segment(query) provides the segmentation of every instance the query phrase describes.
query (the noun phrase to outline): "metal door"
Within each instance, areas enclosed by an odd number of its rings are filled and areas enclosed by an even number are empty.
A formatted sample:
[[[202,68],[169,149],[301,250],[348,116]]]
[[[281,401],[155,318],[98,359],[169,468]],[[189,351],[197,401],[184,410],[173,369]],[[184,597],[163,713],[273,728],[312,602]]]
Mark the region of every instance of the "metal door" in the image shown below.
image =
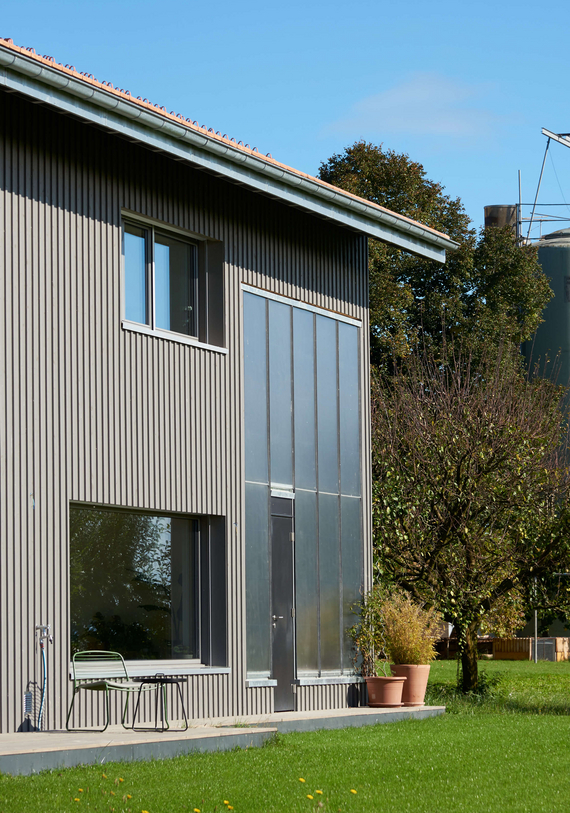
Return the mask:
[[[273,678],[278,682],[274,692],[274,711],[295,710],[292,682],[295,677],[294,641],[295,634],[294,601],[294,545],[293,522],[293,500],[271,497],[271,544],[272,566],[272,653]]]

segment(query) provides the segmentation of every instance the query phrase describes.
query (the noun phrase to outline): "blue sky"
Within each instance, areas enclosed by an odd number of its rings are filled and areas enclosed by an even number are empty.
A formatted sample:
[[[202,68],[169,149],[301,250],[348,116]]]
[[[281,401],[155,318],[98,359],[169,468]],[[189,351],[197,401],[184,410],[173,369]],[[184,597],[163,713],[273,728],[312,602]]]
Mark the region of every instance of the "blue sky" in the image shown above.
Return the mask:
[[[298,169],[315,174],[321,162],[361,138],[410,155],[425,166],[428,177],[441,182],[452,197],[460,196],[475,225],[482,225],[483,205],[518,201],[517,170],[522,170],[523,201],[533,201],[546,142],[540,128],[570,133],[568,24],[570,20],[570,3],[553,0],[543,7],[522,2],[481,0],[475,4],[444,0],[400,3],[293,0],[287,3],[191,2],[144,0],[88,3],[21,0],[3,5],[0,17],[0,35],[93,75],[229,134]],[[570,148],[551,143],[537,211],[544,212],[546,203],[560,203],[557,213],[570,218]],[[561,223],[543,227],[545,233],[569,224]]]

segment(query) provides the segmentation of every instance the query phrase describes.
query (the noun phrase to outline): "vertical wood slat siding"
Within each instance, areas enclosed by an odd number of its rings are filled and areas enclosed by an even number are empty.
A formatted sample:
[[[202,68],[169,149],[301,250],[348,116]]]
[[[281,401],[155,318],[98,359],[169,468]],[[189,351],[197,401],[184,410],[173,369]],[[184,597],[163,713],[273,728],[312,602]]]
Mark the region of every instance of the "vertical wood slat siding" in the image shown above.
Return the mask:
[[[348,685],[334,684],[333,685],[317,686],[301,686],[297,687],[297,711],[330,710],[345,708],[349,706],[348,698],[350,690]]]
[[[270,714],[274,712],[273,693],[273,689],[269,687],[258,687],[256,688],[250,688],[246,689],[246,698],[244,714],[247,715]]]
[[[0,732],[16,731],[22,724],[23,693],[41,681],[40,660],[33,629],[37,623],[52,623],[55,644],[47,649],[49,692],[44,724],[51,729],[64,725],[69,698],[69,603],[68,516],[70,501],[172,512],[225,515],[227,531],[228,664],[232,674],[190,677],[185,687],[189,716],[202,717],[272,712],[273,692],[269,689],[245,690],[245,641],[242,346],[241,283],[250,284],[363,320],[367,316],[366,242],[364,238],[22,100],[0,92],[0,259],[4,270],[0,293],[5,317],[0,339],[0,474]],[[225,355],[121,329],[121,207],[225,243]],[[297,695],[304,707],[335,708],[346,687],[314,687]],[[100,697],[81,700],[79,715],[89,724],[101,716]],[[362,394],[368,387],[367,322],[362,329]],[[369,460],[363,466],[365,500],[369,502]],[[363,425],[368,432],[369,400],[363,396]],[[368,584],[371,564],[367,560],[364,575]]]

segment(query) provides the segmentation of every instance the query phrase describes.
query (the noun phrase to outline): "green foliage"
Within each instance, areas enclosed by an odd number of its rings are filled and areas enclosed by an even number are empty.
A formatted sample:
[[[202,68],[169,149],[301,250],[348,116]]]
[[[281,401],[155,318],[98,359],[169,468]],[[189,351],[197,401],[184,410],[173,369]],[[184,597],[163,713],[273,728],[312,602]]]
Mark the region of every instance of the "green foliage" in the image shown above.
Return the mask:
[[[387,676],[389,660],[397,664],[427,664],[436,657],[434,643],[440,638],[441,616],[433,607],[425,608],[412,601],[409,595],[400,590],[388,590],[378,582],[363,598],[356,610],[360,620],[347,632],[354,645],[356,667],[362,676],[376,676],[380,667]]]
[[[362,599],[359,605],[353,608],[354,612],[358,615],[358,622],[346,632],[352,641],[354,649],[354,661],[356,670],[364,677],[376,676],[378,667],[382,668],[383,673],[387,676],[387,662],[385,654],[386,643],[383,628],[382,605],[387,593],[382,584],[376,583],[372,588]]]
[[[433,607],[425,608],[412,601],[409,596],[401,591],[396,591],[389,595],[382,601],[380,608],[383,624],[385,643],[385,650],[387,658],[395,664],[426,664],[436,658],[435,643],[441,636],[442,619],[440,615]]]
[[[446,195],[442,185],[427,178],[423,166],[404,155],[360,140],[320,165],[319,175],[323,180],[446,234],[459,244],[457,251],[449,251],[445,265],[406,253],[373,239],[369,241],[371,360],[376,367],[389,370],[391,358],[405,358],[419,345],[433,348],[437,354],[451,338],[470,347],[473,356],[484,355],[488,347],[508,341],[516,345],[532,336],[541,320],[541,314],[552,293],[546,277],[539,266],[535,248],[517,246],[511,230],[492,228],[477,236],[460,200]]]
[[[376,376],[372,392],[374,544],[376,579],[408,590],[416,601],[433,605],[457,628],[463,657],[464,690],[473,692],[477,686],[476,633],[487,615],[512,598],[561,610],[569,605],[568,579],[562,584],[551,574],[570,569],[570,476],[565,448],[567,428],[561,409],[562,389],[543,379],[525,377],[514,359],[505,351],[473,367],[470,360],[450,350],[443,360],[437,361],[431,353],[409,358],[404,371],[397,371],[391,378]]]
[[[514,587],[508,594],[499,597],[486,615],[482,618],[479,629],[479,635],[491,635],[501,638],[510,638],[515,636],[516,632],[525,626],[527,605],[523,591]]]

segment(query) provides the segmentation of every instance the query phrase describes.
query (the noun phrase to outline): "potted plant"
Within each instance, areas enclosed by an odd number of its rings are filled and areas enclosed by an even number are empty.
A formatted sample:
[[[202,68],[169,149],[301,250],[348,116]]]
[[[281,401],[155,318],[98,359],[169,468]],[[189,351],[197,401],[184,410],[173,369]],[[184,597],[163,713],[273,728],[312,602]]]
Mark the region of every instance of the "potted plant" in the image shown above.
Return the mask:
[[[385,589],[380,585],[375,585],[369,593],[365,595],[359,605],[354,608],[359,617],[359,621],[347,631],[353,643],[355,669],[366,681],[368,697],[368,705],[372,707],[402,707],[402,689],[406,680],[406,676],[396,676],[389,674],[389,666],[386,657],[386,648],[383,633],[383,625],[380,609],[386,596]]]
[[[383,597],[379,604],[378,611],[382,621],[386,657],[393,662],[392,674],[407,678],[404,685],[402,698],[404,706],[418,706],[423,705],[430,669],[430,662],[436,657],[435,642],[440,638],[441,628],[441,615],[432,608],[427,609],[417,604],[405,592],[394,592]]]

